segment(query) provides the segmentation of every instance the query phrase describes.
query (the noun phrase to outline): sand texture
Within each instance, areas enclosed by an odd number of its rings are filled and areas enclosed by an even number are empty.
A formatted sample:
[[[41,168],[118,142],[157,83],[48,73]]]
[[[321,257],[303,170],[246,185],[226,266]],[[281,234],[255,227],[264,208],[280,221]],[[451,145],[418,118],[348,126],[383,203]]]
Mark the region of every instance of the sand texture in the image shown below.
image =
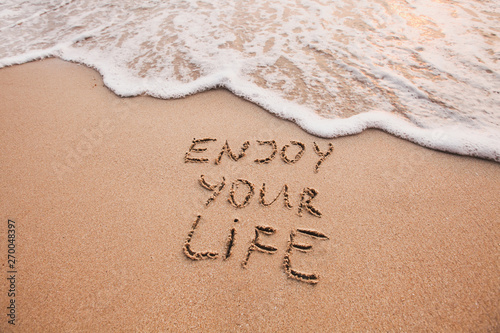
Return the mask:
[[[374,129],[359,135],[328,140],[315,137],[224,90],[209,91],[178,100],[160,100],[149,97],[119,98],[105,87],[99,74],[84,66],[51,59],[0,69],[0,184],[1,332],[258,331],[465,331],[494,332],[500,330],[500,165],[494,162],[432,151]],[[9,297],[8,220],[15,221],[15,297]],[[8,305],[15,298],[15,326],[8,323]]]

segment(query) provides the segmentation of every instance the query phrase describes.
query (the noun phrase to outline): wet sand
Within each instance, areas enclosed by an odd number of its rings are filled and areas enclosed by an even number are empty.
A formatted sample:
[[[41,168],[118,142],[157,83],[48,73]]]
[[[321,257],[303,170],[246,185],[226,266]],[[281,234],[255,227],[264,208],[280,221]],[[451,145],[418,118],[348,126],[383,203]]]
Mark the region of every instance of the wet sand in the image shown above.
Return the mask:
[[[51,59],[0,69],[1,215],[0,241],[2,272],[0,332],[101,331],[351,331],[497,331],[500,327],[500,195],[500,165],[494,162],[434,151],[371,129],[358,135],[326,140],[308,134],[297,127],[224,90],[209,91],[178,100],[160,100],[149,97],[119,98],[105,87],[98,72],[80,65]],[[15,297],[8,297],[8,231],[8,220],[15,221]],[[15,326],[8,324],[10,299],[15,299]],[[325,157],[331,143],[333,151]]]

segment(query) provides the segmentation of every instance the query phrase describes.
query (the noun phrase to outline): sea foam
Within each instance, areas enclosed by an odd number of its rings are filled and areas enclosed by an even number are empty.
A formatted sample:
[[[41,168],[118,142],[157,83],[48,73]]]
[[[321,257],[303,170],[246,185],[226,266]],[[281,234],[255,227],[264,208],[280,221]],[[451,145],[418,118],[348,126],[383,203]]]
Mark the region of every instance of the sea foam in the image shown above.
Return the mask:
[[[97,69],[103,76],[105,84],[119,96],[149,95],[161,98],[176,98],[217,87],[223,87],[281,117],[295,122],[306,131],[322,137],[334,137],[358,133],[368,128],[377,128],[430,148],[500,161],[500,41],[498,29],[499,6],[493,1],[455,1],[451,3],[435,0],[403,1],[353,0],[253,1],[125,1],[104,3],[96,0],[19,2],[14,0],[0,2],[0,68],[47,57],[56,57],[85,64]]]

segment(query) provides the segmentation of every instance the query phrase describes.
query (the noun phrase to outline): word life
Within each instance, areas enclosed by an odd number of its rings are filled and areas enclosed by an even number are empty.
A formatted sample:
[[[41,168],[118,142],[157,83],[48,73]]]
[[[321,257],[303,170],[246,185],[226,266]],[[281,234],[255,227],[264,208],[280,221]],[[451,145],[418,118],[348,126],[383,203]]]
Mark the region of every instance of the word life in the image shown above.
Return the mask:
[[[309,252],[312,248],[312,244],[302,243],[295,240],[297,234],[300,234],[322,240],[328,240],[329,237],[318,231],[300,228],[296,228],[291,230],[283,259],[283,268],[288,277],[305,283],[314,284],[318,283],[319,277],[318,273],[312,273],[302,272],[292,268],[292,258],[293,250],[297,250],[303,252]],[[277,230],[270,226],[265,226],[259,225],[255,227],[255,235],[251,241],[244,259],[241,264],[243,268],[247,267],[251,254],[255,251],[272,255],[277,253],[278,249],[275,246],[263,243],[261,239],[261,235],[271,235],[275,234]],[[192,260],[199,261],[197,260],[216,259],[219,257],[219,253],[215,251],[196,251],[191,248],[191,241],[201,219],[201,215],[198,215],[192,226],[183,246],[183,251],[186,257]],[[232,227],[229,232],[222,257],[223,260],[227,260],[231,257],[232,251],[236,243],[236,228]],[[240,222],[236,218],[235,223]]]
[[[209,160],[204,153],[209,148],[202,146],[218,140],[214,138],[206,138],[198,139],[194,138],[188,150],[185,154],[184,159],[185,163],[209,163]],[[287,144],[282,147],[280,151],[280,157],[282,161],[288,164],[293,164],[299,161],[302,157],[306,149],[306,145],[304,143],[297,141],[290,141],[290,145]],[[226,155],[230,160],[237,161],[246,156],[246,152],[250,146],[250,141],[245,141],[239,149],[237,153],[233,152],[227,139],[213,162],[217,165],[220,164],[224,155]],[[263,146],[269,146],[270,150],[268,155],[258,159],[253,161],[258,164],[267,164],[274,160],[278,152],[278,147],[275,140],[267,141],[256,140],[257,144]],[[314,172],[318,173],[320,166],[333,151],[333,145],[329,142],[328,148],[323,152],[315,142],[313,142],[313,149],[319,159],[314,167]],[[299,149],[295,156],[290,157],[288,151],[291,146],[295,146]]]

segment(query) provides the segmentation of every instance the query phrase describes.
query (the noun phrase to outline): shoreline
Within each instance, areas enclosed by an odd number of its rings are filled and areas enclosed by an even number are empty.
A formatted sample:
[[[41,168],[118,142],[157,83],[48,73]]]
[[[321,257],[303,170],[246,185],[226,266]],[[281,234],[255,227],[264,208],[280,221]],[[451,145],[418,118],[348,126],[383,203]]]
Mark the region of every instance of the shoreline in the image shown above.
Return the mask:
[[[252,98],[250,93],[240,90],[237,84],[223,81],[208,88],[197,88],[180,97],[166,97],[151,95],[146,91],[133,96],[123,95],[108,86],[105,87],[118,97],[124,98],[147,97],[162,100],[182,99],[205,92],[222,90],[227,91],[236,96],[265,110],[272,115],[286,121],[290,121],[307,133],[323,139],[335,139],[341,137],[356,135],[372,129],[379,130],[396,137],[416,144],[420,146],[442,152],[463,156],[468,156],[500,163],[500,153],[497,149],[495,139],[479,136],[474,133],[464,135],[453,126],[449,128],[432,129],[419,127],[403,118],[392,113],[376,111],[370,111],[353,115],[346,118],[325,118],[313,112],[302,111],[307,114],[270,111],[272,107],[264,102]],[[25,63],[9,65],[4,68],[35,62],[56,60],[83,66],[97,72],[102,77],[102,70],[93,65],[72,60],[59,58],[51,54],[44,58],[31,60]],[[282,100],[284,110],[288,108],[295,109],[297,105],[286,100]],[[267,95],[262,90],[260,94]]]
[[[344,331],[377,330],[496,330],[499,326],[500,268],[498,264],[500,237],[498,188],[500,184],[500,166],[495,162],[427,149],[378,130],[367,130],[360,134],[332,139],[318,138],[225,90],[212,90],[176,100],[161,100],[146,96],[119,98],[104,85],[98,72],[86,67],[53,58],[0,69],[1,158],[2,219],[16,221],[18,258],[16,328],[0,320],[1,331],[88,330],[99,331],[122,330],[200,329],[207,330],[315,330]],[[299,280],[290,269],[306,274],[316,283]],[[0,247],[6,250],[6,227],[1,227]],[[331,144],[334,149],[314,172],[317,164]],[[2,292],[0,303],[6,307],[11,298]],[[186,156],[208,162],[186,162]],[[212,259],[202,253],[217,253],[217,259]],[[193,139],[212,139],[194,145]]]

